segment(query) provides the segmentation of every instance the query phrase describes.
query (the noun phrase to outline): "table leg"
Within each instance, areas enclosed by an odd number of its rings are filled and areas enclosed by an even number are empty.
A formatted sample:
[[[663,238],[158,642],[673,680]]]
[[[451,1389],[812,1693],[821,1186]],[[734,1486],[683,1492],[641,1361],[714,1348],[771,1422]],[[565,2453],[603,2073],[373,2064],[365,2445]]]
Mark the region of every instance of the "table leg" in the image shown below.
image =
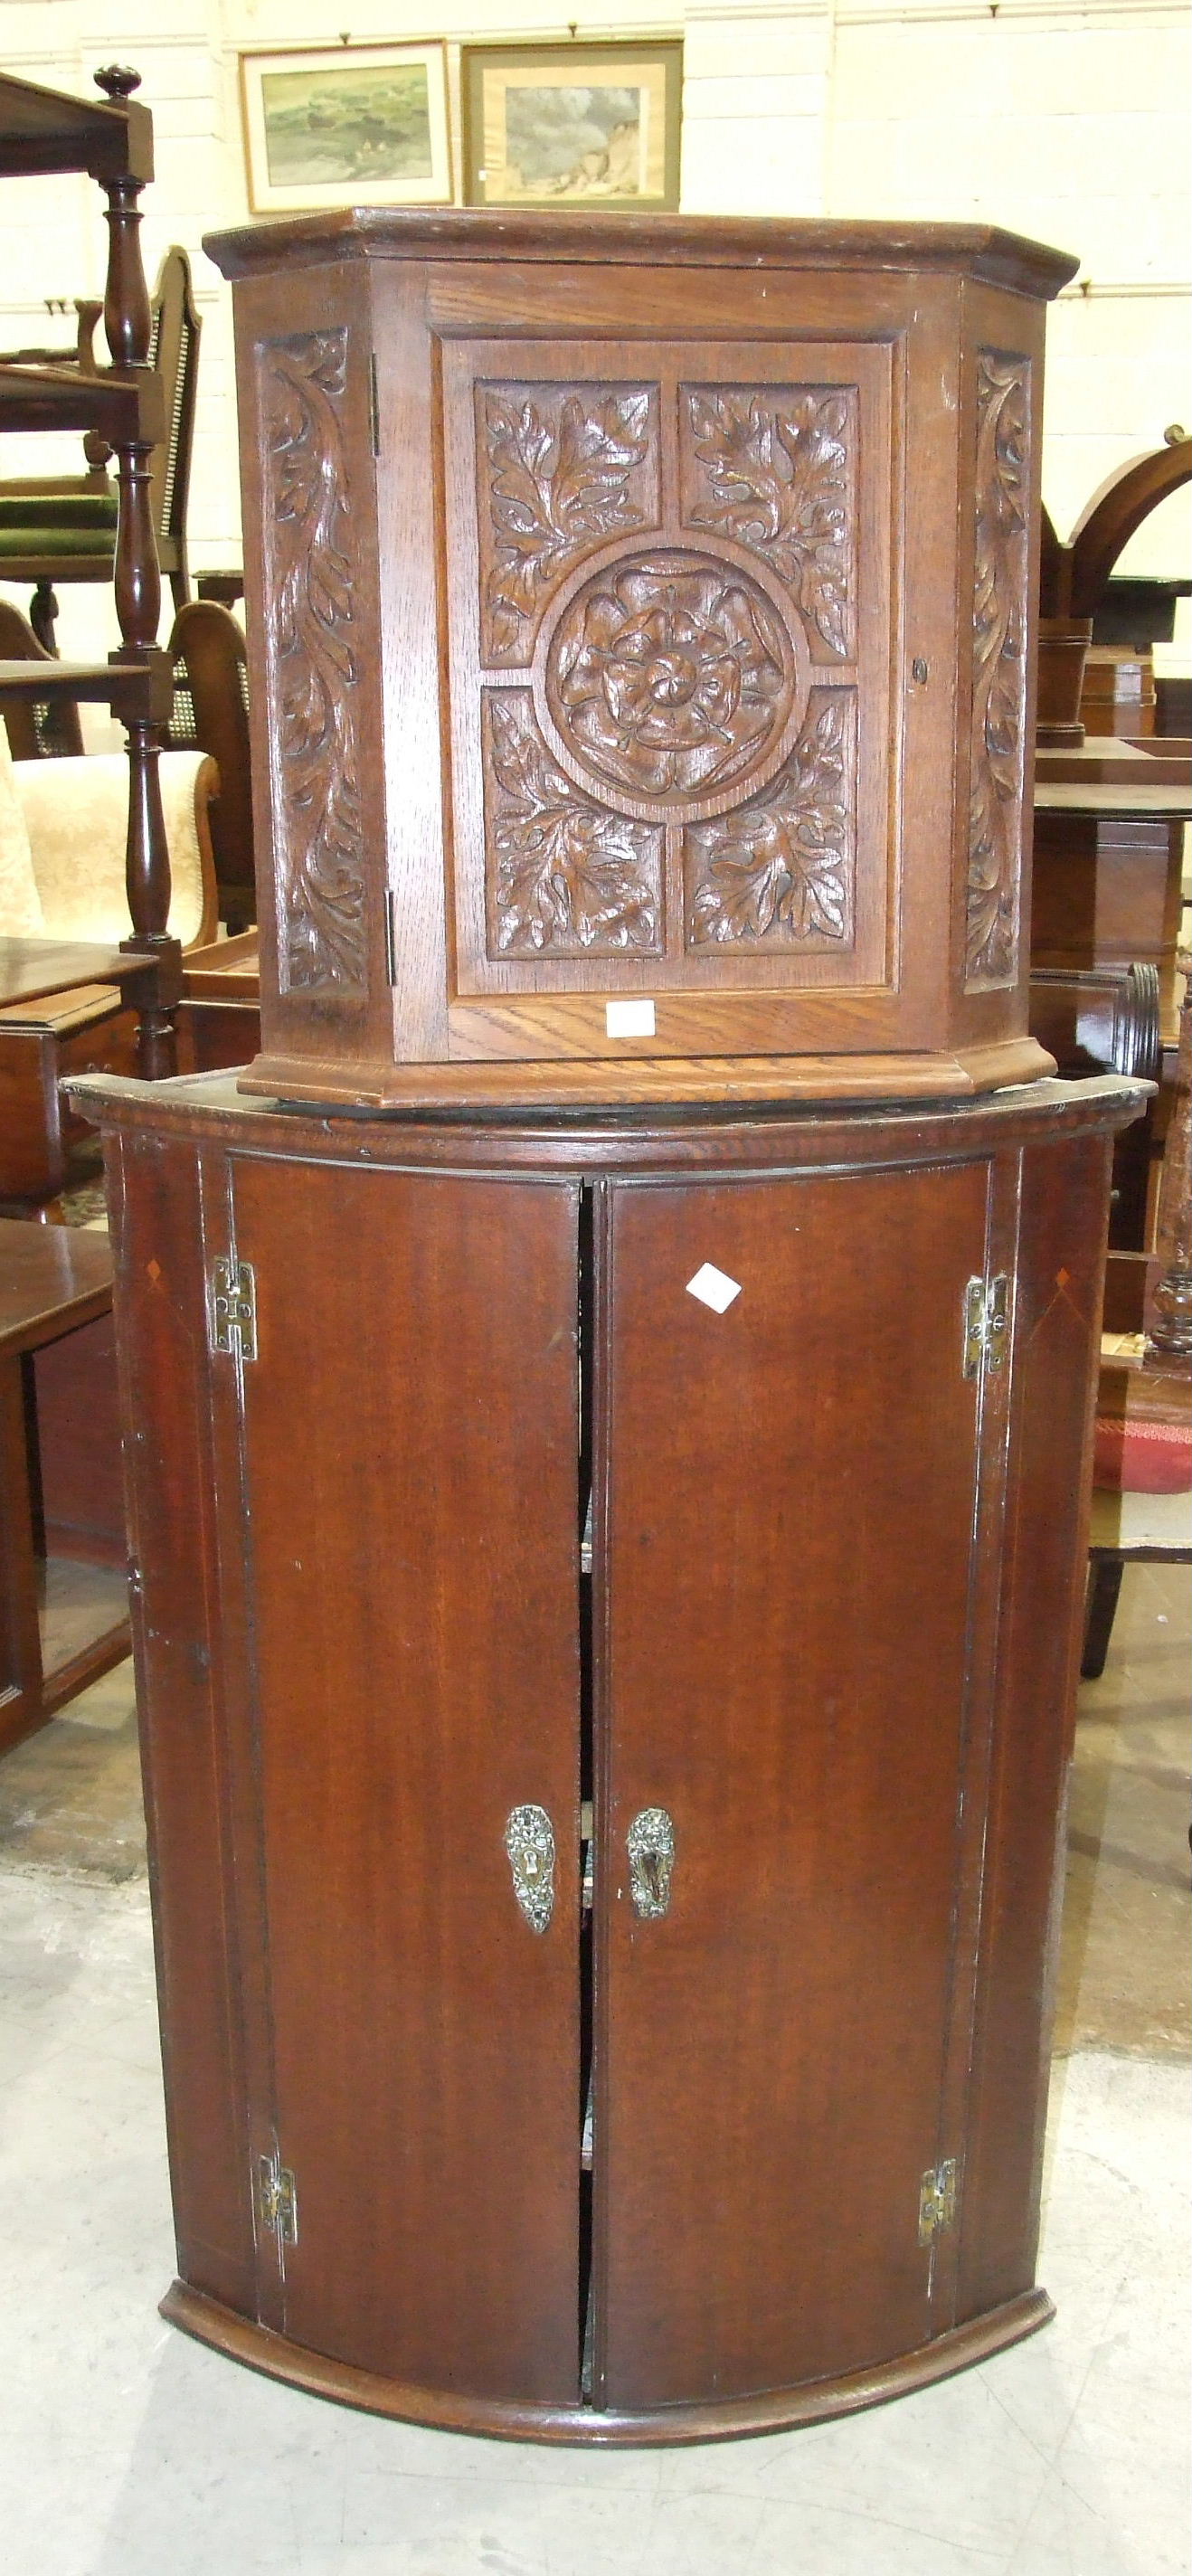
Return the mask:
[[[0,1359],[0,1751],[5,1751],[40,1724],[44,1716],[41,1652],[27,1434],[23,1358],[18,1353]]]

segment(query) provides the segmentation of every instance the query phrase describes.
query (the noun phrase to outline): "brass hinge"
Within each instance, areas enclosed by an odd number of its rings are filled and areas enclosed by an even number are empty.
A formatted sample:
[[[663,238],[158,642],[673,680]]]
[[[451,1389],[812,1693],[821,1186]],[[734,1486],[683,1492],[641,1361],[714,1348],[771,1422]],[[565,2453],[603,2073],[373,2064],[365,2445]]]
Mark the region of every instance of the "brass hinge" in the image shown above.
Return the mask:
[[[964,1301],[964,1374],[966,1378],[977,1378],[983,1363],[992,1371],[1002,1367],[1008,1345],[1010,1313],[1010,1280],[1007,1273],[999,1273],[988,1281],[976,1276],[968,1281]]]
[[[208,1278],[208,1316],[210,1345],[215,1354],[234,1355],[238,1352],[242,1360],[255,1360],[257,1354],[255,1277],[251,1264],[220,1256],[211,1263]]]
[[[276,2150],[272,2156],[261,2156],[258,2160],[257,2189],[258,2206],[262,2225],[275,2234],[281,2246],[297,2244],[298,2222],[295,2177],[291,2170],[282,2166]]]
[[[954,2225],[957,2208],[959,2167],[956,2159],[950,2159],[923,2173],[920,2188],[918,2229],[919,2243],[929,2245],[937,2234]]]

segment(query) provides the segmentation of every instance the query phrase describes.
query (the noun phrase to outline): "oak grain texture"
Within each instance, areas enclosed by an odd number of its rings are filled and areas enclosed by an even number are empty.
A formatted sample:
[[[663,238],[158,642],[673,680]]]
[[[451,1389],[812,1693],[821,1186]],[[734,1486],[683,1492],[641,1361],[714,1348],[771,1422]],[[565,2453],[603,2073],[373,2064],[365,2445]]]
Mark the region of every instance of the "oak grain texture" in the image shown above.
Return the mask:
[[[261,951],[261,1051],[246,1079],[297,1100],[531,1102],[591,1064],[609,1101],[722,1094],[765,1056],[785,1064],[778,1088],[845,1097],[923,1084],[944,1094],[995,1085],[1027,1038],[1023,817],[1029,792],[1031,573],[1036,558],[1043,305],[1068,263],[980,227],[880,227],[508,217],[494,212],[367,219],[349,212],[211,240],[234,285],[241,407]],[[635,997],[654,1004],[656,1039],[610,1032],[606,1005]]]

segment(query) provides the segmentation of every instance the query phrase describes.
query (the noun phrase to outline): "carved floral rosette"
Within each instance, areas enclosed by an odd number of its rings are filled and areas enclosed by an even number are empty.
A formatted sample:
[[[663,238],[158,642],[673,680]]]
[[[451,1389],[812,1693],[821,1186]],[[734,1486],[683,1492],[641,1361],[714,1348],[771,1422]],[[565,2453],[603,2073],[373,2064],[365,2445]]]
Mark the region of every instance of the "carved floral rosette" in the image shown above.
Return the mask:
[[[1017,970],[1023,825],[1030,471],[1030,364],[1025,358],[983,348],[977,352],[977,445],[969,843],[966,936],[966,991],[993,989],[1013,983]]]
[[[358,669],[353,640],[353,565],[349,539],[350,503],[340,414],[346,387],[348,333],[338,328],[266,342],[261,351],[260,395],[264,430],[264,501],[267,651],[271,665],[269,698],[279,725],[273,748],[273,801],[281,989],[355,997],[365,989],[364,874],[358,764]]]
[[[476,387],[481,755],[484,778],[486,947],[490,958],[663,957],[677,938],[684,951],[846,949],[854,942],[857,778],[857,387],[679,385],[668,417],[658,385],[483,383]],[[681,917],[667,941],[667,881],[683,886]]]

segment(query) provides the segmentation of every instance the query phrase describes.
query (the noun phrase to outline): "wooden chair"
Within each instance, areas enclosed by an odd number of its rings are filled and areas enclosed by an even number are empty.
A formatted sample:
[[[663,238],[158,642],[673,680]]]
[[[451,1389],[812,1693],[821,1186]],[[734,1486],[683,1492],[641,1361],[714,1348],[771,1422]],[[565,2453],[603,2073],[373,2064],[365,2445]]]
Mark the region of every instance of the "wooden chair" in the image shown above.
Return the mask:
[[[87,473],[73,478],[27,479],[0,482],[0,580],[34,583],[30,622],[40,644],[53,654],[58,607],[54,582],[112,583],[118,518],[118,492],[107,471],[113,450],[92,432],[85,441]],[[164,255],[152,295],[148,363],[162,386],[165,429],[149,456],[149,500],[160,570],[168,576],[176,608],[189,598],[186,522],[201,324],[195,306],[187,252],[175,244]],[[58,353],[57,364],[76,364],[83,376],[98,379],[99,371],[88,341],[82,349]],[[15,363],[30,363],[29,353],[15,353]]]
[[[59,1079],[87,1069],[135,1071],[137,1014],[146,962],[128,947],[127,857],[128,765],[121,753],[64,759],[38,758],[12,763],[0,732],[0,1204],[22,1213],[57,1197],[75,1176],[80,1148],[94,1143],[60,1098]],[[218,900],[208,815],[218,773],[205,753],[180,751],[163,754],[159,784],[171,879],[169,927],[185,948],[214,937]]]
[[[1159,1207],[1157,1282],[1152,1291],[1142,1361],[1115,1359],[1103,1363],[1100,1377],[1090,1541],[1090,1575],[1081,1677],[1098,1678],[1104,1667],[1125,1565],[1129,1562],[1192,1562],[1192,1146],[1192,999],[1185,985],[1173,1108],[1164,1161]],[[1192,956],[1180,957],[1185,976],[1192,967]]]
[[[0,692],[0,708],[13,761],[25,761],[42,757],[83,756],[84,745],[77,702],[48,696],[39,701]],[[50,674],[59,668],[56,657],[38,638],[29,622],[12,602],[0,598],[0,662],[46,665]]]
[[[1169,434],[1162,446],[1114,470],[1088,502],[1066,543],[1061,542],[1045,509],[1042,514],[1042,543],[1040,573],[1040,607],[1044,618],[1091,619],[1101,604],[1112,570],[1130,539],[1157,505],[1192,478],[1192,440],[1178,431]]]
[[[171,664],[157,642],[161,588],[151,495],[153,451],[165,447],[168,481],[172,427],[164,414],[162,377],[148,361],[155,331],[139,246],[140,195],[153,174],[152,118],[134,96],[140,75],[113,64],[94,74],[103,100],[84,100],[0,73],[0,177],[88,172],[107,197],[108,258],[103,313],[110,365],[90,374],[71,352],[63,364],[0,362],[0,428],[24,434],[78,430],[90,434],[89,472],[101,446],[116,458],[117,516],[109,573],[121,642],[106,662],[43,667],[20,660],[0,663],[0,687],[6,704],[102,703],[124,723],[128,747],[126,884],[132,935],[121,940],[116,977],[139,1002],[138,1064],[146,1080],[160,1079],[176,1070],[175,1008],[181,987],[181,948],[167,926],[171,900],[169,854],[157,762],[173,696]],[[43,992],[44,958],[10,960],[10,981]],[[135,961],[124,979],[123,957]]]
[[[243,630],[227,608],[210,600],[194,600],[180,608],[168,642],[174,670],[174,703],[167,741],[171,749],[198,748],[215,759],[220,778],[220,793],[211,813],[211,830],[218,891],[219,917],[233,937],[255,922],[256,911],[246,652]]]

